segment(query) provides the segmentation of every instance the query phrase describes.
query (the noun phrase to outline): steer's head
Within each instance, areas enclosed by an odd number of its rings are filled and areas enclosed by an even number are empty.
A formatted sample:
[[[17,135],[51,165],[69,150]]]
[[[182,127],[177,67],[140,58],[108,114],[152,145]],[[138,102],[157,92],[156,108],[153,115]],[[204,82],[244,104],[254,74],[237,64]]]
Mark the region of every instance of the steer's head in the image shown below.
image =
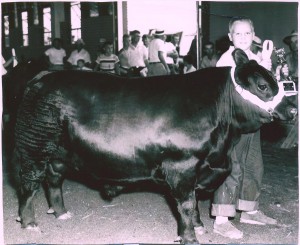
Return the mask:
[[[249,60],[245,52],[240,49],[236,49],[232,54],[236,64],[236,67],[234,76],[237,84],[241,86],[242,88],[247,90],[258,97],[260,99],[264,101],[268,101],[272,100],[274,96],[278,93],[278,87],[277,82],[271,72],[266,69],[258,64],[255,60]]]
[[[282,120],[288,120],[295,119],[297,115],[297,96],[288,97],[284,95],[283,87],[276,81],[272,73],[263,67],[253,60],[249,60],[245,52],[240,49],[236,49],[232,54],[234,59],[236,63],[236,67],[234,71],[234,79],[236,84],[239,85],[242,90],[241,94],[244,99],[248,100],[257,105],[261,108],[265,110],[275,118]],[[266,122],[263,119],[262,122]]]

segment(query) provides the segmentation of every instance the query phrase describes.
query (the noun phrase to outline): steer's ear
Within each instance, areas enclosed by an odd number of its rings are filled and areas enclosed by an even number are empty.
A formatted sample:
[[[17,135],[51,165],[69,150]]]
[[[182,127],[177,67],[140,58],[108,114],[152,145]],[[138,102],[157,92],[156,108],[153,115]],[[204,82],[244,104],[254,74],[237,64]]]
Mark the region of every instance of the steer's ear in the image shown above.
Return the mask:
[[[236,64],[236,66],[240,66],[249,62],[249,60],[246,54],[243,50],[237,48],[237,49],[234,50],[232,54],[234,60]]]

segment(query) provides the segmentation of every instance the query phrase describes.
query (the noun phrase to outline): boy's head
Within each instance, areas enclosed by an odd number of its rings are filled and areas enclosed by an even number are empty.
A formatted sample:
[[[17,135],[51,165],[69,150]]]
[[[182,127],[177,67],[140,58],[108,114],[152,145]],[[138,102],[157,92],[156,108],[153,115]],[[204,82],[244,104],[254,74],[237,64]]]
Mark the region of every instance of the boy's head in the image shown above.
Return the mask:
[[[82,59],[78,59],[80,60],[77,60],[77,66],[80,68],[84,67],[85,63],[86,62]]]
[[[109,56],[113,54],[113,44],[112,42],[106,41],[103,46],[104,54],[107,56]]]
[[[253,39],[255,35],[253,23],[248,17],[235,17],[230,20],[229,25],[229,31],[228,35],[230,40],[233,44],[235,48],[239,48],[243,50],[243,51],[247,51],[250,49]]]
[[[127,34],[124,34],[123,37],[123,46],[124,48],[128,48],[131,42],[131,36]]]

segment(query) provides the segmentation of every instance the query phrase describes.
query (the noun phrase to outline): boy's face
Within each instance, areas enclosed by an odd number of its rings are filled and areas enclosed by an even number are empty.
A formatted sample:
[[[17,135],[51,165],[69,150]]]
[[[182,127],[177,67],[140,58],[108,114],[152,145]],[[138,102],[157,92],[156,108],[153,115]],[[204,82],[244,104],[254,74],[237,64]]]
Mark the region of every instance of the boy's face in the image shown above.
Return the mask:
[[[105,54],[107,55],[111,55],[113,52],[113,45],[106,45],[104,49],[105,50]]]
[[[251,27],[250,23],[246,22],[237,21],[233,24],[232,28],[232,32],[228,34],[230,40],[232,41],[235,48],[239,48],[243,50],[244,51],[248,51],[250,48],[255,34]]]

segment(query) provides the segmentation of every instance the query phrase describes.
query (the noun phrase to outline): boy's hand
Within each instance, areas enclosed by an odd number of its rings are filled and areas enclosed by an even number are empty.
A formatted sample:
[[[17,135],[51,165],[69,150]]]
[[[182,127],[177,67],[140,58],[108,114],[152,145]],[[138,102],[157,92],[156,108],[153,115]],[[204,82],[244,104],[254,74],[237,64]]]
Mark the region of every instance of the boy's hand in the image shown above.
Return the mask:
[[[281,74],[285,77],[287,77],[289,75],[289,71],[288,66],[289,65],[285,64],[281,67]]]
[[[268,59],[264,59],[258,64],[264,67],[265,68],[270,71],[272,67],[272,63],[270,58]]]

